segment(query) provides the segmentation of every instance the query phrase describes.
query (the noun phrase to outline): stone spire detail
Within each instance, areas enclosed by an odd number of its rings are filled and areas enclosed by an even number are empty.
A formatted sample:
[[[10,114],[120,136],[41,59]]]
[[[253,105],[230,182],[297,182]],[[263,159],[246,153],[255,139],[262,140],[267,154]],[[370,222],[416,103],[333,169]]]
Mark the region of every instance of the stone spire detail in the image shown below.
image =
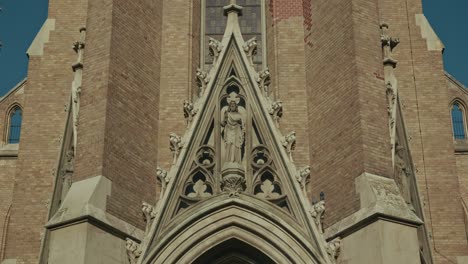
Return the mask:
[[[72,83],[72,105],[71,110],[72,108],[73,122],[73,144],[76,150],[77,137],[78,115],[79,117],[80,100],[82,81],[83,61],[83,57],[85,45],[86,32],[86,28],[82,27],[79,31],[80,31],[80,40],[75,42],[72,48],[77,54],[77,60],[72,66],[74,73],[74,79]]]

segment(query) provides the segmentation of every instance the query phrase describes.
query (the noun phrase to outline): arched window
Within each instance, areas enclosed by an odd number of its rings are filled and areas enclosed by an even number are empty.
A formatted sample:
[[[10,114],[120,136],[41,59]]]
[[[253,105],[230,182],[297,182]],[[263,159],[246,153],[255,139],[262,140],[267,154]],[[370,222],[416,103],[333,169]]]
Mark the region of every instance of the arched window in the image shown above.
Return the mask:
[[[464,109],[460,103],[456,102],[452,105],[451,113],[453,129],[453,134],[455,139],[465,139],[466,137],[465,124],[465,116]]]
[[[8,144],[18,144],[20,140],[20,136],[22,120],[22,110],[19,106],[15,106],[11,111],[9,117],[9,124],[8,137],[8,141],[7,139]]]

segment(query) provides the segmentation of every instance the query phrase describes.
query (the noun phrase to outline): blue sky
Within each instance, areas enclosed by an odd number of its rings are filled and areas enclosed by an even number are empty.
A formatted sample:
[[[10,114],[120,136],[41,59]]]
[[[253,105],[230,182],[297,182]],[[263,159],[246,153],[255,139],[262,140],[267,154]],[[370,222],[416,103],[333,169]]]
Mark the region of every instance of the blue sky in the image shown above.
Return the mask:
[[[47,16],[47,10],[48,0],[0,0],[0,7],[2,10],[0,13],[0,40],[3,46],[0,51],[0,97],[7,92],[26,76],[27,70],[27,57],[25,53]],[[425,14],[438,35],[444,43],[446,47],[444,55],[445,67],[447,71],[468,87],[468,22],[465,16],[468,12],[468,0],[423,0]]]

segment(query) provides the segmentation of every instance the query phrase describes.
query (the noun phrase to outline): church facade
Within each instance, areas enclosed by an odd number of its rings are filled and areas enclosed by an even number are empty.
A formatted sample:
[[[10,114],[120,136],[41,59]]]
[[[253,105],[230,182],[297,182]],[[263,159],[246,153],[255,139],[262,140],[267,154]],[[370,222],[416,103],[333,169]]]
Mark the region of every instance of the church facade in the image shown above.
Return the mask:
[[[0,151],[0,264],[47,263],[51,264],[272,263],[362,264],[367,263],[468,263],[468,148],[467,129],[468,89],[444,71],[442,56],[444,47],[424,15],[421,0],[92,0],[49,0],[49,16],[27,52],[29,57],[28,77],[0,99],[2,145]]]

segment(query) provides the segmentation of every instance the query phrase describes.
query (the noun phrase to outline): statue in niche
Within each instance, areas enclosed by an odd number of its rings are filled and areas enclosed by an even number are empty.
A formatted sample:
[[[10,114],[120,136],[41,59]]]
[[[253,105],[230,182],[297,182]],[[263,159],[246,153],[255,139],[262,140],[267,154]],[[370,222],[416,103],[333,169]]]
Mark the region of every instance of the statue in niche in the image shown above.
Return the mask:
[[[239,105],[240,99],[237,93],[231,92],[227,100],[228,106],[222,108],[222,112],[221,123],[224,146],[224,163],[233,163],[242,164],[242,147],[244,143],[245,137],[245,122],[242,110],[245,110]]]

